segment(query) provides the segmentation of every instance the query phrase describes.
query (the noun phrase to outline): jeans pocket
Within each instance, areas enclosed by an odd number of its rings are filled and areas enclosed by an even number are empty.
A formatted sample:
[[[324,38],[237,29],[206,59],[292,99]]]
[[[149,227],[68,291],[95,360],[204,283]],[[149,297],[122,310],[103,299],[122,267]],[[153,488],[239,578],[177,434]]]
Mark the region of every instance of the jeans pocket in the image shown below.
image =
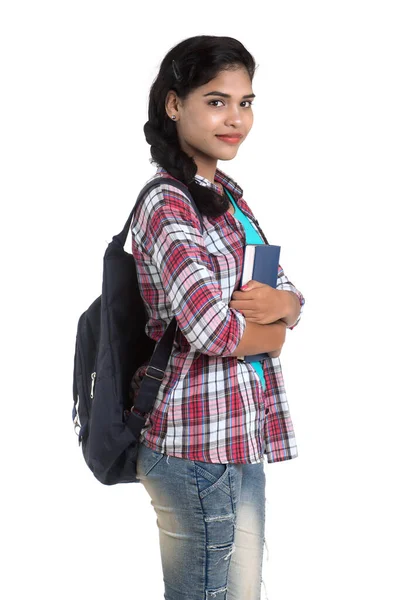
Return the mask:
[[[199,461],[194,461],[198,487],[200,498],[203,498],[217,489],[222,491],[229,495],[231,494],[229,475],[228,464],[218,463],[207,463]]]
[[[137,468],[136,468],[138,479],[148,476],[149,474],[159,462],[163,459],[165,455],[149,448],[143,444],[140,444],[138,452],[137,463]]]

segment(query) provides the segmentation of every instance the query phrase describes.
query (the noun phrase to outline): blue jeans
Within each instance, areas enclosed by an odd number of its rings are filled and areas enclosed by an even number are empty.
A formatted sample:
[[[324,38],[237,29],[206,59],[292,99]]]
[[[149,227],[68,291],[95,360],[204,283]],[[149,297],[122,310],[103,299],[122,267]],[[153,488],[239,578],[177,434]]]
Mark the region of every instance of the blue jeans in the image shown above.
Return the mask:
[[[137,460],[137,476],[151,498],[151,503],[156,513],[166,600],[260,600],[264,544],[265,506],[265,482],[264,463],[250,464],[219,464],[188,460],[161,454],[140,443]]]

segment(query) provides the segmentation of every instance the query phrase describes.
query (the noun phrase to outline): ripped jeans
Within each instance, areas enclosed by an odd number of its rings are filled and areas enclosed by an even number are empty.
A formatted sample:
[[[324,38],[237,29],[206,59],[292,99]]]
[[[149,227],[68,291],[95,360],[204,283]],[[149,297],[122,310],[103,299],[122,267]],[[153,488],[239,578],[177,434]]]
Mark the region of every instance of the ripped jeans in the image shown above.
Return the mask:
[[[161,557],[166,600],[261,600],[262,568],[264,546],[265,506],[265,482],[264,463],[250,464],[220,464],[195,461],[164,455],[140,443],[137,460],[137,476],[148,493],[157,516]]]

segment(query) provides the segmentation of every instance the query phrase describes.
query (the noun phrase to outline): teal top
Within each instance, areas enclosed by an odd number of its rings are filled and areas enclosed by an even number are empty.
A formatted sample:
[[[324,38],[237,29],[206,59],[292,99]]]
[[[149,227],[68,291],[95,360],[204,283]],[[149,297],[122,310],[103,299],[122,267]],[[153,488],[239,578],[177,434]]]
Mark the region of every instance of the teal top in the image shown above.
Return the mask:
[[[244,228],[245,232],[246,244],[263,244],[265,243],[255,228],[252,223],[248,218],[241,210],[238,206],[230,192],[224,187],[225,191],[230,199],[232,203],[235,208],[234,216],[237,220],[241,222]],[[251,364],[259,376],[261,380],[264,390],[266,389],[266,382],[261,363],[260,361],[252,361],[248,364]]]

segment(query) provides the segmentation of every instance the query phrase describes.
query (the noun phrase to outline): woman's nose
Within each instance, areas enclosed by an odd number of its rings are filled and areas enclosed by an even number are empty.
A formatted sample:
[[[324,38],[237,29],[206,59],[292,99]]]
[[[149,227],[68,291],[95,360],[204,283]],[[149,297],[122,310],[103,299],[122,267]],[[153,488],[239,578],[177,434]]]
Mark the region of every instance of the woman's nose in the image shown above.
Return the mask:
[[[225,121],[227,125],[235,124],[236,125],[240,125],[242,121],[242,116],[240,112],[240,108],[238,107],[230,107],[228,110]]]

